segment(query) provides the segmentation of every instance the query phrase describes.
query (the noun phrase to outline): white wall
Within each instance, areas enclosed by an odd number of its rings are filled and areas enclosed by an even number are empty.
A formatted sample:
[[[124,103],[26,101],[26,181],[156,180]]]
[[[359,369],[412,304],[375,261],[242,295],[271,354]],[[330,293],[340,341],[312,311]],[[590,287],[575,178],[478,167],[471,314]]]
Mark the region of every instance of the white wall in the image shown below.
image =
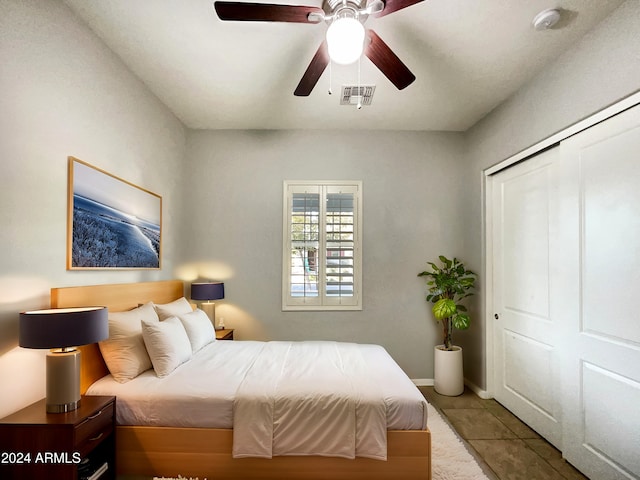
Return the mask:
[[[481,191],[482,171],[621,99],[640,89],[640,1],[628,0],[570,50],[470,130],[466,135],[466,154],[465,185],[464,249],[472,266],[478,270],[482,269],[483,259],[482,195]],[[473,336],[462,334],[465,350],[465,375],[480,388],[486,385],[484,336]],[[480,324],[484,325],[484,319],[479,315]]]
[[[431,317],[424,281],[416,275],[426,268],[426,261],[437,259],[437,254],[460,255],[461,245],[460,205],[459,200],[462,143],[460,134],[405,132],[273,131],[196,131],[189,134],[186,170],[190,176],[186,183],[185,211],[194,224],[185,231],[182,256],[185,261],[178,273],[185,279],[200,277],[225,281],[226,299],[218,303],[216,314],[224,317],[227,325],[237,328],[238,339],[324,339],[383,344],[411,378],[433,378],[433,345],[439,342],[441,334]],[[360,312],[281,312],[282,233],[282,192],[284,179],[293,180],[340,179],[362,180],[364,193],[363,300],[364,309]]]
[[[18,348],[18,311],[49,306],[49,289],[54,286],[128,282],[173,278],[175,262],[172,254],[179,240],[178,222],[181,216],[182,161],[185,149],[185,131],[182,125],[90,30],[77,20],[67,7],[55,0],[3,0],[0,5],[0,159],[2,182],[0,199],[0,417],[44,396],[44,352]],[[163,238],[164,257],[162,271],[66,271],[67,158],[70,154],[163,196],[164,203]]]

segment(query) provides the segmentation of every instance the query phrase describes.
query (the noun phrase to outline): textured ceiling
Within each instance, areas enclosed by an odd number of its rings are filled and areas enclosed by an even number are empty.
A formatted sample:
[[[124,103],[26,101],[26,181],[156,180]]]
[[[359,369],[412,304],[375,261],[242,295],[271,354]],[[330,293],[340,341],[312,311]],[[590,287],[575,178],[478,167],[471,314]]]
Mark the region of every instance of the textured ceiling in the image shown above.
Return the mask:
[[[327,68],[309,97],[294,97],[293,92],[326,32],[326,24],[263,23],[259,22],[223,22],[218,19],[210,0],[64,0],[67,4],[188,127],[199,129],[359,129],[464,131],[474,124],[577,42],[622,3],[622,0],[427,0],[381,18],[369,18],[364,26],[375,30],[417,77],[416,82],[399,92],[366,57],[360,63],[361,84],[376,84],[372,105],[361,108],[340,105],[340,86],[358,83],[358,65]],[[553,7],[562,9],[562,19],[554,29],[539,32],[531,27],[532,18],[540,11]],[[300,1],[300,5],[322,6],[321,0]],[[277,0],[269,3],[296,4],[295,0],[287,1]],[[333,95],[327,94],[331,80]]]

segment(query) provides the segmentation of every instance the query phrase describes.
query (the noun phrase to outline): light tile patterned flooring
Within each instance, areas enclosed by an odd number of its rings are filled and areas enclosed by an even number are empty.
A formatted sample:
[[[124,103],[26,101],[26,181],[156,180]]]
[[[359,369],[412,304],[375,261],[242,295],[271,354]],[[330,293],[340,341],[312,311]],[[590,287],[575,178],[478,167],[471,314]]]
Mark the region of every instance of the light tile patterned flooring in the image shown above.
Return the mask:
[[[468,390],[458,397],[443,396],[436,393],[433,387],[419,387],[425,397],[445,418],[467,444],[469,450],[479,462],[489,478],[500,480],[589,480],[563,459],[560,452],[501,405],[494,400],[484,400]]]

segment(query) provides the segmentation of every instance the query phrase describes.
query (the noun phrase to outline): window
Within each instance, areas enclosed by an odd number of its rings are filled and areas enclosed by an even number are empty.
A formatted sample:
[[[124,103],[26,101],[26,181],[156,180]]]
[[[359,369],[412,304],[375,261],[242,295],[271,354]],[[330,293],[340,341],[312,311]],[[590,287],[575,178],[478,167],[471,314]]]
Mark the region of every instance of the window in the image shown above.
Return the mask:
[[[332,182],[284,181],[283,248],[283,310],[362,310],[361,294],[362,194],[362,182]]]

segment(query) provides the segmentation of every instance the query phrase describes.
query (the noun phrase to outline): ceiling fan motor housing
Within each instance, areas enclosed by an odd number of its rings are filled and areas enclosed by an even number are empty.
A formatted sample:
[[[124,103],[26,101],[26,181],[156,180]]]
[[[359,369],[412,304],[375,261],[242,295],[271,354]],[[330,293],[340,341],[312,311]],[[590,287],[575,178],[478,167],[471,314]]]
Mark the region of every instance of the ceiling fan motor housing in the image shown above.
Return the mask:
[[[348,5],[355,9],[355,10],[359,10],[366,2],[366,0],[355,1],[353,0],[326,0],[325,3],[324,9],[329,13],[336,11],[338,7],[342,6],[342,5],[346,6]]]
[[[379,13],[384,9],[385,5],[382,0],[362,0],[358,1],[348,0],[326,0],[323,6],[325,13],[324,19],[329,24],[336,19],[352,15],[362,23],[365,23],[369,15]]]

